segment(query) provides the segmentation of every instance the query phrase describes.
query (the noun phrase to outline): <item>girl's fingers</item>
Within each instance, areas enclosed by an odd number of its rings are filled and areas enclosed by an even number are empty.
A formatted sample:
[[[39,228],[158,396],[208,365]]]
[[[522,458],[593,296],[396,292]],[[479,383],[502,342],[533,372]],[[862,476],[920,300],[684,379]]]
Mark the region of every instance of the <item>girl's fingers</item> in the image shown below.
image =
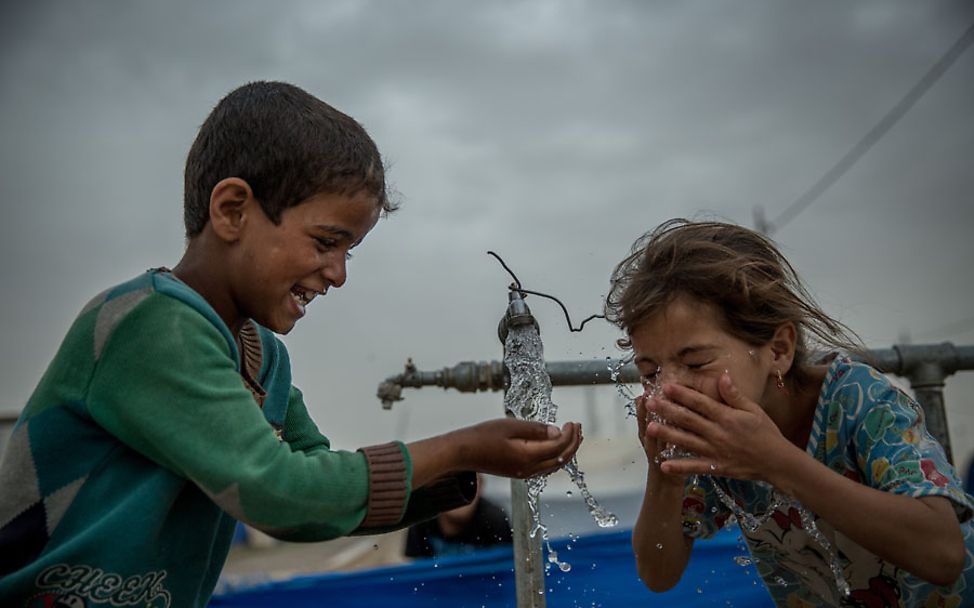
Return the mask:
[[[706,454],[710,453],[710,445],[700,436],[676,426],[655,422],[651,422],[647,427],[646,433],[655,439],[657,445],[661,444],[672,443],[686,450],[699,454]]]
[[[691,388],[676,384],[666,383],[663,387],[664,395],[671,401],[687,408],[695,412],[701,416],[709,420],[714,420],[720,417],[721,411],[725,406],[700,392]]]
[[[648,418],[646,404],[646,398],[644,394],[635,399],[638,437],[642,440],[645,434],[644,433]]]
[[[714,423],[691,409],[664,399],[653,398],[646,404],[650,411],[654,412],[668,424],[687,430],[697,435],[708,436]]]
[[[746,398],[732,381],[729,374],[723,373],[718,381],[718,389],[722,397],[727,405],[733,408],[748,411],[754,411],[755,408],[760,409],[760,406]]]
[[[727,472],[722,472],[721,467],[709,460],[697,458],[676,458],[664,461],[660,466],[662,472],[669,475],[678,475],[682,476],[695,475],[725,475]]]

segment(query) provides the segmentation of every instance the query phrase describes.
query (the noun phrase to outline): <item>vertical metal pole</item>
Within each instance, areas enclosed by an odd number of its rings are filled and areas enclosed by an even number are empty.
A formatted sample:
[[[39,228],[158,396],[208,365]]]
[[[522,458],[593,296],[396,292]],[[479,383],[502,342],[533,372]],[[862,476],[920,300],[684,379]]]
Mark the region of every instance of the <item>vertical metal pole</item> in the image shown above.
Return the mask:
[[[513,546],[517,608],[546,608],[540,534],[531,539],[530,532],[533,524],[528,503],[529,499],[526,480],[511,479],[511,495],[513,534]]]
[[[926,427],[934,437],[941,443],[950,462],[954,464],[943,396],[944,381],[947,374],[938,363],[926,361],[918,364],[909,370],[908,377],[917,400],[923,409]]]

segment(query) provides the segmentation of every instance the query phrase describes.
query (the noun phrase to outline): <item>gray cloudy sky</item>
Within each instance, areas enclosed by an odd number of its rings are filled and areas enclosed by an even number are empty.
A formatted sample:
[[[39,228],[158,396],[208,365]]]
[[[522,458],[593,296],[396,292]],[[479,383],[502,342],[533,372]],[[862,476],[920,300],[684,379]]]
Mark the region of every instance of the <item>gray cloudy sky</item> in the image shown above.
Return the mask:
[[[501,357],[495,326],[505,307],[508,276],[485,251],[497,250],[529,288],[560,295],[577,318],[600,310],[610,271],[637,236],[668,218],[706,213],[750,225],[755,204],[774,218],[808,188],[884,116],[974,20],[970,2],[860,1],[787,2],[485,1],[341,2],[5,2],[0,13],[0,254],[3,409],[20,409],[74,316],[93,294],[153,266],[175,264],[182,252],[181,169],[196,129],[222,94],[247,81],[272,78],[294,82],[358,119],[371,132],[391,167],[389,175],[404,203],[401,211],[381,222],[351,263],[348,285],[320,300],[287,339],[296,379],[320,425],[338,447],[351,448],[400,435],[410,440],[502,413],[501,397],[423,389],[385,413],[373,395],[380,379],[398,372],[409,355],[423,370]],[[859,331],[871,347],[889,347],[906,332],[916,342],[974,343],[973,237],[974,51],[969,50],[884,138],[825,195],[775,235],[824,308]],[[604,324],[570,335],[555,305],[533,299],[549,360],[614,356],[615,331]],[[556,391],[563,418],[580,418],[599,434],[631,431],[610,388],[595,393],[596,419],[584,408],[584,389]],[[954,439],[964,461],[974,448],[973,380],[954,379],[947,386]]]

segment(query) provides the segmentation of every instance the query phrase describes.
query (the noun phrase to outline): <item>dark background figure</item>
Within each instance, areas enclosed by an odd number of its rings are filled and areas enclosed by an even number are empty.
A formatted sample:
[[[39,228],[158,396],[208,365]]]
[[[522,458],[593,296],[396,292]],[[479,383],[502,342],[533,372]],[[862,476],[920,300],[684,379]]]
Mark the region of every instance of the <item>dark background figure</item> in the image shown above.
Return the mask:
[[[483,478],[478,475],[478,491],[470,504],[449,511],[441,512],[437,517],[412,526],[408,530],[404,554],[408,557],[428,557],[469,553],[479,548],[501,545],[512,543],[512,533],[509,517],[503,509],[486,498],[482,496]]]

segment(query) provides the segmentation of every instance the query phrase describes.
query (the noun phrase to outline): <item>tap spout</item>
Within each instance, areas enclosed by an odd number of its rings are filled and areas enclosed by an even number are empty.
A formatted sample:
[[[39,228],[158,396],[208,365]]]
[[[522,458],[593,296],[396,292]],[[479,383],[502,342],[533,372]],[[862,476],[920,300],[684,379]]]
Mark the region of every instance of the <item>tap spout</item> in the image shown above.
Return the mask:
[[[506,311],[499,323],[498,328],[498,336],[502,344],[505,343],[510,328],[522,325],[533,325],[536,331],[540,332],[539,325],[525,302],[523,294],[517,289],[516,285],[511,285],[509,293],[509,303]]]

